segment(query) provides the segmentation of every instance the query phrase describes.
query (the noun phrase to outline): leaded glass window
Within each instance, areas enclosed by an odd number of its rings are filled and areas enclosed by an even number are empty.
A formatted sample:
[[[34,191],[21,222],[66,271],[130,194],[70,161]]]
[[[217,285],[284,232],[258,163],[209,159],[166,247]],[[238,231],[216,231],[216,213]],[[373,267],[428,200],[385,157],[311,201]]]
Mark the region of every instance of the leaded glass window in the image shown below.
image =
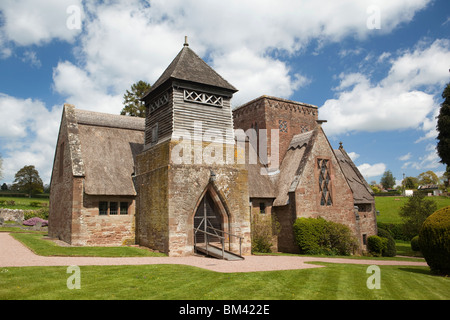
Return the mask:
[[[321,206],[332,206],[331,184],[330,165],[330,161],[326,159],[317,159],[317,168],[319,172],[319,181],[320,203]]]

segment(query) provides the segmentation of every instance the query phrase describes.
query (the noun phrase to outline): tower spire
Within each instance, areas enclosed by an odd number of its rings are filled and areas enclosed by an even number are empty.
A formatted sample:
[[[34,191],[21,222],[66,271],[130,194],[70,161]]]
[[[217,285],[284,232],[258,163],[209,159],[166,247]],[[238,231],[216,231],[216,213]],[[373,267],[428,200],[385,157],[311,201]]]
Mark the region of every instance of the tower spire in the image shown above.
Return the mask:
[[[184,46],[189,46],[188,41],[188,36],[185,36],[185,41]]]

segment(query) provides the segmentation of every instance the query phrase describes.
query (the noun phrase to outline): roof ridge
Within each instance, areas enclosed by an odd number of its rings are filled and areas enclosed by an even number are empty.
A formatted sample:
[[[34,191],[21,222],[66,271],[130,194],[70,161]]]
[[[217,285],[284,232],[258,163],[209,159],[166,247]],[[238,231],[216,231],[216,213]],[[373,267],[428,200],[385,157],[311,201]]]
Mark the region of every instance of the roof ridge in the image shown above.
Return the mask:
[[[118,115],[93,111],[83,110],[74,108],[75,115],[77,123],[80,124],[97,126],[126,129],[144,131],[145,129],[145,118],[127,116],[123,115]]]

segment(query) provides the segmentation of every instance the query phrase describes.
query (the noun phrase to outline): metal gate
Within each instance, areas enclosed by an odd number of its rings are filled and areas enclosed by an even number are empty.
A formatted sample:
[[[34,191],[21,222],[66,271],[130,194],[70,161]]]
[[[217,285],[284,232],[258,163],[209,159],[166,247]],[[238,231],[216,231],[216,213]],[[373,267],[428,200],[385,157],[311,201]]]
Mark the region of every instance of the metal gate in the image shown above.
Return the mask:
[[[201,202],[198,208],[194,217],[194,229],[205,231],[195,233],[195,243],[205,243],[205,232],[212,232],[213,229],[223,230],[222,218],[220,213],[213,201],[209,193],[206,193]],[[209,242],[218,242],[221,240],[217,237],[213,236],[209,236],[208,239]]]

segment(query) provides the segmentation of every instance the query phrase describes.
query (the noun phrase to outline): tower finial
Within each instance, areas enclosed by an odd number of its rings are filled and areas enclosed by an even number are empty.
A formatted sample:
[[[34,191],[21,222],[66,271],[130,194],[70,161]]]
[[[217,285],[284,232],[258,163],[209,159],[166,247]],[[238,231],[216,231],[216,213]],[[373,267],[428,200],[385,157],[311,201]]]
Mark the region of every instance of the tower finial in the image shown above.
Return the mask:
[[[189,37],[185,36],[185,41],[184,46],[189,46],[188,42],[188,38]]]

